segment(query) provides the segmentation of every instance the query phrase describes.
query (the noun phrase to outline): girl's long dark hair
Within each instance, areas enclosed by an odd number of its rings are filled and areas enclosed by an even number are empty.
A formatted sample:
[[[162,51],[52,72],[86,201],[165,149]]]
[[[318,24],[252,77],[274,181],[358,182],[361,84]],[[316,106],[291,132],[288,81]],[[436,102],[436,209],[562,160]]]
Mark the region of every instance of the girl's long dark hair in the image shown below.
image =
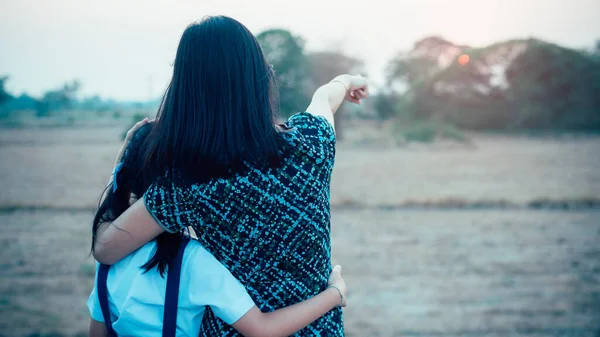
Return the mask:
[[[146,141],[155,123],[149,123],[137,130],[127,146],[121,162],[122,166],[115,176],[115,181],[107,187],[106,196],[100,204],[93,220],[92,233],[92,251],[96,242],[96,234],[100,225],[107,222],[112,222],[120,216],[131,204],[132,196],[141,198],[150,185],[157,178],[157,173],[150,168],[145,168],[143,154]],[[170,262],[177,254],[181,238],[180,234],[163,233],[156,238],[157,248],[153,256],[142,268],[148,271],[156,267],[163,276]],[[113,187],[116,182],[117,189],[113,191]]]
[[[200,182],[212,178],[225,176],[244,168],[244,164],[275,166],[279,164],[284,147],[281,136],[275,126],[275,110],[277,93],[273,69],[267,62],[258,41],[246,27],[234,19],[223,16],[213,16],[188,26],[181,37],[173,67],[173,75],[159,108],[156,125],[152,132],[145,154],[147,166],[161,172],[170,172],[174,167],[186,182]]]

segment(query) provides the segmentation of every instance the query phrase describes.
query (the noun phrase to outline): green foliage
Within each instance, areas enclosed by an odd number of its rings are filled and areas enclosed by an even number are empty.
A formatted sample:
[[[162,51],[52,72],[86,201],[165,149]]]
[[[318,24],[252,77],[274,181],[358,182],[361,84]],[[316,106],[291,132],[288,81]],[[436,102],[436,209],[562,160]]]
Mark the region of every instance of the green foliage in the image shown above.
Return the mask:
[[[434,126],[425,122],[420,123],[412,124],[398,128],[396,136],[401,139],[405,141],[412,142],[430,142],[434,140],[436,132]]]
[[[514,111],[514,118],[508,126],[519,128],[527,128],[540,127],[544,129],[564,128],[571,129],[591,128],[600,129],[600,63],[577,51],[563,48],[554,45],[533,40],[530,44],[530,48],[514,60],[506,70],[506,75],[510,85],[506,91],[504,103],[506,107]]]
[[[353,72],[359,72],[362,68],[362,61],[337,51],[324,51],[305,54],[304,49],[304,41],[287,30],[281,29],[271,29],[258,34],[257,38],[262,48],[266,58],[272,65],[276,76],[279,95],[279,109],[282,116],[287,117],[306,108],[310,102],[312,94],[318,87],[326,83],[339,74]],[[342,137],[341,124],[345,111],[342,107],[335,115],[338,139]]]
[[[77,107],[82,110],[89,111],[94,111],[102,115],[106,114],[110,109],[110,103],[104,101],[97,95],[85,98],[77,103]]]
[[[308,54],[309,74],[308,90],[311,94],[320,86],[333,79],[335,76],[346,73],[360,73],[363,67],[362,61],[338,51],[321,51]],[[342,139],[344,135],[343,132],[343,126],[345,118],[349,112],[349,105],[342,105],[338,110],[334,116],[337,131],[336,135],[338,139]]]
[[[437,139],[448,139],[461,142],[467,142],[468,140],[465,134],[455,127],[451,125],[432,121],[422,121],[415,121],[405,124],[399,123],[401,122],[396,123],[394,130],[394,135],[397,140],[407,142],[421,142],[426,143],[431,142]]]
[[[434,72],[438,69],[437,64],[434,60],[427,58],[415,57],[406,59],[402,58],[394,59],[388,66],[388,81],[397,80],[403,80],[412,85],[415,85]]]
[[[410,123],[416,119],[415,113],[416,109],[415,105],[415,101],[410,95],[406,94],[404,95],[398,95],[394,96],[395,98],[396,113],[395,114],[396,119],[401,123]]]
[[[356,73],[361,72],[363,65],[362,61],[338,51],[320,51],[308,54],[309,69],[309,73],[311,81],[311,91],[333,79],[335,76],[346,73]]]
[[[303,49],[304,43],[302,39],[294,36],[288,31],[283,29],[272,29],[260,33],[257,37],[267,60],[272,66],[276,76],[279,95],[279,111],[282,116],[287,117],[307,106],[310,98],[309,96],[302,92],[301,88],[306,79],[307,67],[307,61]]]
[[[5,86],[5,85],[9,78],[8,76],[3,76],[1,77],[0,78],[0,106],[4,104],[6,102],[12,99],[12,95],[11,95],[6,91]]]
[[[386,71],[386,78],[389,84],[400,79],[413,86],[417,85],[436,72],[440,70],[438,62],[440,54],[445,52],[445,48],[454,46],[452,43],[440,37],[432,36],[420,40],[415,43],[411,52],[400,54],[389,62]]]
[[[600,59],[592,54],[569,49],[534,39],[509,41],[484,48],[474,49],[463,46],[448,45],[447,41],[434,38],[415,46],[414,50],[395,59],[390,62],[388,82],[402,80],[409,84],[409,90],[402,97],[410,102],[408,115],[415,119],[436,120],[463,128],[508,130],[531,129],[555,130],[560,129],[600,129]],[[469,54],[470,62],[460,65],[456,58],[463,53]],[[456,57],[449,65],[443,66],[439,61],[450,54]],[[432,59],[438,63],[432,64]]]
[[[397,99],[394,95],[390,94],[379,94],[372,98],[374,102],[374,108],[377,116],[379,120],[384,121],[396,116],[396,103]]]
[[[76,80],[69,83],[65,83],[61,88],[46,92],[40,100],[37,108],[38,116],[47,116],[50,112],[60,110],[70,109],[76,100],[76,96],[81,86],[80,82]]]
[[[35,110],[38,106],[38,101],[34,98],[27,94],[23,94],[18,97],[12,97],[8,100],[2,105],[2,109],[9,111]]]

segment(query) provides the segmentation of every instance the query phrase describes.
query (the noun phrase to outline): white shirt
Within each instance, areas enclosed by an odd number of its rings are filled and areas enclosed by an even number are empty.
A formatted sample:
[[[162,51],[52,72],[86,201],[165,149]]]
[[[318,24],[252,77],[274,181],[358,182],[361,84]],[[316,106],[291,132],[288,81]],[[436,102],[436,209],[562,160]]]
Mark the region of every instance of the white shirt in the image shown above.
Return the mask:
[[[177,336],[198,336],[206,305],[210,306],[216,316],[229,324],[234,323],[254,306],[254,302],[236,278],[203,247],[196,240],[190,240],[183,257],[181,269],[177,324]],[[117,263],[111,266],[108,274],[107,285],[110,311],[114,329],[118,336],[162,336],[162,327],[167,274],[163,279],[155,268],[146,273],[140,267],[148,261],[154,253],[156,243],[152,242],[147,244]],[[97,294],[97,274],[94,288],[87,302],[91,317],[97,321],[104,322]]]

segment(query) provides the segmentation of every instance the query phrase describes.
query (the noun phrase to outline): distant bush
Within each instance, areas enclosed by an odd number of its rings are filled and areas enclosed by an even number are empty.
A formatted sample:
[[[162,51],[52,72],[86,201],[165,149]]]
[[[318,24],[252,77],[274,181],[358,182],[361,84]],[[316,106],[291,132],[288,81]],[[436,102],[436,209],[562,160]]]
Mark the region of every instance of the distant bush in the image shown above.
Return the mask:
[[[466,142],[469,140],[462,131],[451,125],[433,121],[415,121],[405,124],[397,123],[394,128],[394,135],[398,142],[417,142],[428,143],[438,139],[447,139],[462,142]]]

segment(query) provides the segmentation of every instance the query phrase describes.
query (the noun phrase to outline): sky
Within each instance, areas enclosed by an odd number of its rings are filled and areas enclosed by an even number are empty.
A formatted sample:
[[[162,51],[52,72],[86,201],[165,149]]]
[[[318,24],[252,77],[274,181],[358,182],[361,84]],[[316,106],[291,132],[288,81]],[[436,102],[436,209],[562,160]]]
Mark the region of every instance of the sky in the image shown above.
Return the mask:
[[[591,48],[600,36],[600,0],[370,0],[366,1],[312,0],[293,1],[254,0],[0,0],[0,76],[9,74],[8,91],[17,95],[24,92],[37,96],[75,78],[82,82],[81,96],[97,95],[122,100],[143,100],[154,99],[161,95],[170,78],[176,48],[182,32],[189,23],[200,19],[205,15],[228,15],[242,22],[255,34],[270,28],[285,28],[306,40],[306,49],[310,51],[330,49],[340,50],[365,61],[367,75],[377,83],[381,81],[386,63],[398,52],[410,49],[414,41],[429,35],[439,35],[453,42],[477,47],[508,39],[535,37],[573,48]]]

